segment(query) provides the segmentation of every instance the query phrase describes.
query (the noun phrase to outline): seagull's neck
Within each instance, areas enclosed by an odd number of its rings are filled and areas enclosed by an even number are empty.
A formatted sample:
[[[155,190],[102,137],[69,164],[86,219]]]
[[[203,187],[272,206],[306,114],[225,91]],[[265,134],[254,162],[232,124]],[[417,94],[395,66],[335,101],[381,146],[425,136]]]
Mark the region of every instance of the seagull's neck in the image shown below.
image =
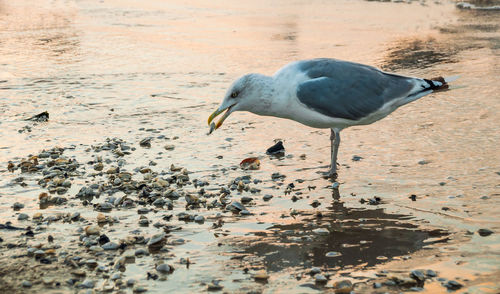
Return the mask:
[[[257,85],[254,89],[255,93],[251,96],[255,97],[251,100],[251,106],[245,109],[255,114],[259,115],[281,117],[286,117],[286,111],[284,114],[283,109],[286,109],[288,93],[283,93],[280,87],[280,82],[274,77],[257,74],[254,75],[255,81],[253,82]]]

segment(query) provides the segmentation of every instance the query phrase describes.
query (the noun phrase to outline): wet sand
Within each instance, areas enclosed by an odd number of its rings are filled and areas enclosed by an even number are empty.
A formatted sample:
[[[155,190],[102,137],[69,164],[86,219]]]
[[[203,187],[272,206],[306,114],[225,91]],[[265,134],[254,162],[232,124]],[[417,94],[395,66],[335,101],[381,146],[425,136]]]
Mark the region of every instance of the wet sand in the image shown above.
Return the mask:
[[[499,292],[499,223],[498,219],[500,166],[499,139],[499,11],[458,8],[453,1],[400,3],[369,1],[295,2],[255,2],[244,8],[230,1],[218,2],[105,1],[80,1],[76,3],[20,1],[13,3],[0,2],[0,107],[4,114],[0,122],[0,209],[0,285],[2,292],[86,292],[91,280],[94,291],[132,291],[147,287],[148,293],[205,291],[216,279],[227,293],[270,292],[311,293],[334,290],[335,281],[350,280],[356,293],[418,291],[426,293],[445,293],[450,279],[464,286],[456,292],[491,293]],[[206,118],[218,105],[231,81],[247,72],[271,74],[289,61],[315,57],[330,57],[370,64],[397,73],[424,77],[460,75],[457,89],[427,96],[400,109],[374,125],[350,128],[342,132],[338,194],[320,174],[329,163],[329,131],[312,129],[293,122],[235,112],[220,129],[207,137]],[[241,159],[256,155],[261,161],[260,170],[246,171],[239,169]],[[278,139],[284,140],[285,156],[277,158],[264,153]],[[147,239],[161,232],[167,233],[158,248],[149,248]],[[42,152],[59,146],[65,150],[54,159],[39,157]],[[47,122],[32,122],[24,120],[45,110],[51,115]],[[120,247],[102,251],[103,234]],[[231,210],[230,201],[242,202],[249,214]],[[316,266],[327,280],[323,285],[309,272]],[[61,164],[64,172],[48,179],[48,170]],[[100,225],[99,235],[86,236],[85,227]],[[256,282],[252,275],[264,269],[270,278]],[[423,283],[409,275],[416,268],[426,275]],[[83,196],[78,192],[95,184],[96,195]],[[39,200],[39,194],[56,190],[48,196],[66,199]],[[163,273],[156,268],[162,262],[176,269]],[[32,155],[37,156],[39,168],[23,172],[21,167],[36,166]],[[482,237],[477,230],[490,229],[494,234]],[[499,3],[479,1],[472,4],[493,6]],[[168,192],[171,188],[180,194],[178,200]],[[132,258],[141,248],[149,253]],[[54,181],[65,189],[49,188]],[[151,137],[150,147],[139,142]],[[12,208],[16,202],[24,206],[17,211]],[[152,203],[163,198],[163,207]],[[204,221],[194,222],[195,216],[203,216]],[[171,165],[187,169],[171,171]],[[427,270],[433,270],[438,276],[427,275]],[[287,177],[272,177],[276,172]],[[137,282],[127,287],[130,278]],[[33,284],[23,288],[22,281]],[[22,212],[29,218],[18,219]],[[10,161],[15,170],[7,170]]]

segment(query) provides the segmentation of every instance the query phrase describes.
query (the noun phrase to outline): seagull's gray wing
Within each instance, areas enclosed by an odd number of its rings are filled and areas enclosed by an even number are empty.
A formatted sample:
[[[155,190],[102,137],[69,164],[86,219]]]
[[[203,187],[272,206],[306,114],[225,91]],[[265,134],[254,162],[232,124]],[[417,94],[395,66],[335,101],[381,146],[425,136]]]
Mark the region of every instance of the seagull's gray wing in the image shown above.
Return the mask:
[[[332,117],[353,120],[358,120],[378,110],[387,102],[410,95],[415,86],[415,79],[407,77],[385,73],[373,67],[360,64],[330,59],[315,59],[299,63],[299,69],[305,73],[311,79],[299,84],[297,91],[297,98],[308,107],[322,114]]]

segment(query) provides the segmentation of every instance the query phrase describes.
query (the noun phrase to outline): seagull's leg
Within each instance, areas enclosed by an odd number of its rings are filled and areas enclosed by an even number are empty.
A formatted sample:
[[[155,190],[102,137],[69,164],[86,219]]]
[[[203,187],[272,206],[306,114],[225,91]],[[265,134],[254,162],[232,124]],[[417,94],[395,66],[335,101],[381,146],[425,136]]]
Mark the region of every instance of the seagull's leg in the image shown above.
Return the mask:
[[[340,143],[340,131],[338,130],[334,130],[332,127],[331,132],[331,137],[330,135],[331,144],[331,166],[330,168],[329,175],[332,179],[336,179],[337,175],[337,156]]]

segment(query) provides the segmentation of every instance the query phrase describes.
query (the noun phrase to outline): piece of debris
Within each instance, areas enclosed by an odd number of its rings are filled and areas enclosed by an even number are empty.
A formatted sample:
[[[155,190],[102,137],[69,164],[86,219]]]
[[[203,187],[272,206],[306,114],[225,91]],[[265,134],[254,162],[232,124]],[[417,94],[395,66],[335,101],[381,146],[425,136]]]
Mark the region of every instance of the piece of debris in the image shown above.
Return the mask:
[[[45,122],[47,122],[49,118],[49,113],[46,111],[43,112],[38,114],[34,116],[24,120],[28,121]]]
[[[258,170],[260,167],[260,162],[258,158],[254,157],[249,157],[251,158],[247,158],[240,162],[240,167],[244,170]]]
[[[284,155],[285,151],[285,149],[282,141],[278,141],[277,143],[266,150],[266,154],[271,155]]]

